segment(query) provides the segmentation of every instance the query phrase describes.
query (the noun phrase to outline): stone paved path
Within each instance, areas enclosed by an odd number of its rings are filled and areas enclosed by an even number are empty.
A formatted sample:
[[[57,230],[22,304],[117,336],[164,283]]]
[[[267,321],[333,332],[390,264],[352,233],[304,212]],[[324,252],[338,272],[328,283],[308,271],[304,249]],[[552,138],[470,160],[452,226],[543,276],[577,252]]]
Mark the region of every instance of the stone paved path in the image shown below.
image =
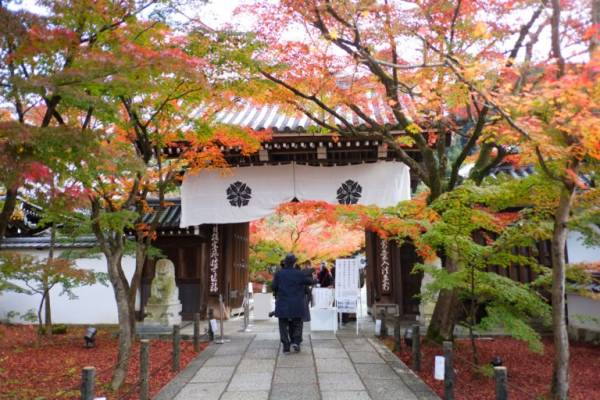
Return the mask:
[[[292,400],[299,399],[306,400],[440,400],[437,396],[396,357],[377,341],[366,334],[357,337],[351,326],[335,335],[327,332],[309,333],[306,325],[301,353],[282,354],[274,321],[258,324],[253,333],[237,333],[233,328],[235,323],[229,325],[229,344],[212,344],[157,396],[157,400],[175,399],[180,400]]]

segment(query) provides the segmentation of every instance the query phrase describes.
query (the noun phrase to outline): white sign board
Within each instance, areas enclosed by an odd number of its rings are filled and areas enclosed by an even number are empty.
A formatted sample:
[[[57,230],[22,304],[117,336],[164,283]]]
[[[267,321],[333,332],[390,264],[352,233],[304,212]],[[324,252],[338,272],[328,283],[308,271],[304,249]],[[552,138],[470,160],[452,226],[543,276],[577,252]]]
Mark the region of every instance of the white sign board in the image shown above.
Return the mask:
[[[435,360],[434,377],[435,380],[444,380],[445,370],[445,358],[442,356],[435,356]]]
[[[215,319],[211,319],[210,322],[211,328],[213,333],[216,334],[218,331],[218,327],[217,320]]]
[[[311,308],[311,316],[310,327],[311,331],[331,331],[335,332],[337,327],[337,312],[335,308],[318,308],[314,307],[316,308]]]
[[[355,259],[337,259],[335,267],[335,296],[338,312],[343,313],[357,313],[357,302],[359,294],[359,266]]]
[[[312,290],[314,308],[329,308],[333,306],[334,294],[333,289],[327,288],[316,288],[315,286]]]
[[[254,299],[254,320],[269,320],[269,314],[273,308],[272,303],[273,298],[272,293],[257,293],[253,295]]]

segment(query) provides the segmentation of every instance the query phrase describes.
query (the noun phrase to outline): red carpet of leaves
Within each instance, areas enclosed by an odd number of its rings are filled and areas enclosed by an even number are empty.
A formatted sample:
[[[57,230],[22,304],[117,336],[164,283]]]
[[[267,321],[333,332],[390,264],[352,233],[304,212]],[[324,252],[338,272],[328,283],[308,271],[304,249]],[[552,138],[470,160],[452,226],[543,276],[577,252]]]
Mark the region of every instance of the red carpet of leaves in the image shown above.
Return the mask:
[[[477,342],[480,364],[487,364],[496,355],[500,357],[508,370],[509,398],[513,400],[536,400],[547,399],[551,380],[553,360],[553,347],[551,338],[544,339],[544,355],[532,353],[523,342],[507,338],[497,338],[493,340],[481,340]],[[600,347],[576,343],[571,344],[570,376],[570,400],[600,400]],[[456,372],[455,398],[459,400],[489,400],[495,398],[495,386],[494,379],[474,370],[471,366],[471,348],[468,340],[458,340],[454,346],[454,368]],[[434,356],[443,354],[441,347],[422,344],[422,370],[418,375],[443,399],[443,381],[433,380]],[[407,366],[411,366],[410,348],[406,348],[403,343],[402,351],[398,355]],[[391,340],[386,340],[386,344],[391,345]]]
[[[118,393],[109,390],[112,368],[116,360],[117,348],[117,341],[108,329],[100,328],[96,337],[97,347],[89,349],[83,347],[84,327],[70,327],[67,335],[56,335],[49,339],[43,338],[38,341],[35,326],[9,326],[0,324],[0,399],[48,399],[80,399],[79,388],[82,366],[92,366],[96,367],[96,397],[104,396],[111,400],[125,399],[129,400],[138,399],[136,385],[139,375],[139,343],[135,344],[126,382]],[[152,340],[150,348],[150,388],[151,396],[155,394],[176,375],[171,370],[172,341]],[[191,342],[181,341],[181,366],[182,370],[196,355]]]

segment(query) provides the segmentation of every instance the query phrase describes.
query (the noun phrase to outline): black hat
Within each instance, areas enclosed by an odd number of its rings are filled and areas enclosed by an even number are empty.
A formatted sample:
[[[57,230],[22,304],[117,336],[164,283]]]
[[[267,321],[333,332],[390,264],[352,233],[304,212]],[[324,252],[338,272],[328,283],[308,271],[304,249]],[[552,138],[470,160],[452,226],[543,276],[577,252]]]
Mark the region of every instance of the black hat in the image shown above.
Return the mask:
[[[292,253],[288,253],[285,258],[284,261],[284,265],[287,266],[294,266],[297,260],[296,256]]]

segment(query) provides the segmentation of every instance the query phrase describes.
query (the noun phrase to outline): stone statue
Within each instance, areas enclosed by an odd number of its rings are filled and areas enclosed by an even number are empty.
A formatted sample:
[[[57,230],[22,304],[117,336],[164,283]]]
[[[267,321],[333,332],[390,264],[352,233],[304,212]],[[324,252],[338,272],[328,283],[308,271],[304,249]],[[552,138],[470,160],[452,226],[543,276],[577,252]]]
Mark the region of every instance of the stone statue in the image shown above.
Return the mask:
[[[170,326],[181,323],[181,318],[180,314],[182,309],[177,286],[175,280],[175,271],[173,263],[167,259],[161,259],[156,262],[155,269],[155,276],[151,285],[151,295],[147,302],[145,309],[147,314],[143,324]]]

